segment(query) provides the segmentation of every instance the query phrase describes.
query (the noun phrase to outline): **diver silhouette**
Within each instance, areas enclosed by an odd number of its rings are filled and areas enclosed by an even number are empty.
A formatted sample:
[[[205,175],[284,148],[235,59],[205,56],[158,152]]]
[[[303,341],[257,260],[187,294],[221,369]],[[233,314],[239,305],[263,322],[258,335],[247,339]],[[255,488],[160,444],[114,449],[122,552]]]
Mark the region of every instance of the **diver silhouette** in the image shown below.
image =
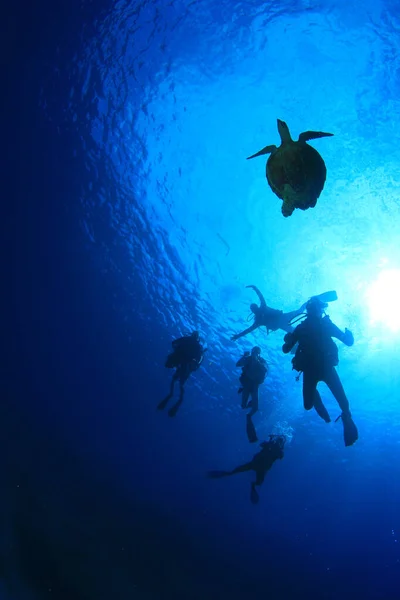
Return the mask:
[[[262,326],[265,326],[267,330],[267,335],[271,331],[276,331],[280,329],[286,332],[290,332],[294,329],[289,322],[299,315],[304,311],[305,303],[297,310],[285,313],[281,310],[273,309],[267,305],[263,295],[257,287],[253,285],[247,286],[247,288],[253,289],[259,298],[260,302],[260,306],[254,303],[250,304],[250,309],[254,315],[254,321],[252,325],[243,331],[232,336],[230,340],[235,341]]]
[[[251,484],[251,488],[250,499],[253,504],[259,503],[259,495],[256,489],[257,486],[261,486],[264,481],[266,474],[271,468],[275,461],[284,457],[284,446],[287,438],[283,435],[270,435],[268,441],[260,443],[261,451],[254,455],[250,462],[238,466],[231,471],[208,471],[208,477],[212,479],[217,479],[229,476],[248,471],[255,471],[256,479]]]
[[[259,408],[259,386],[263,383],[268,372],[268,368],[265,359],[261,357],[261,349],[257,346],[252,349],[251,353],[245,352],[241,358],[236,362],[236,367],[242,367],[242,373],[239,379],[241,386],[238,391],[242,396],[241,407],[244,409],[251,408],[246,418],[246,431],[250,443],[256,442],[258,438],[252,418]]]
[[[292,360],[293,368],[303,373],[303,400],[305,409],[310,410],[314,407],[317,413],[325,422],[329,423],[331,419],[318,391],[317,386],[320,381],[325,382],[337,401],[342,412],[337,420],[341,418],[343,425],[345,446],[350,446],[358,440],[358,432],[350,412],[349,403],[344,391],[342,384],[335,368],[339,364],[338,349],[331,337],[335,337],[348,346],[352,346],[354,342],[353,334],[346,328],[343,333],[330,319],[324,312],[327,305],[317,297],[312,297],[306,305],[307,316],[303,322],[298,325],[294,331],[285,335],[282,351],[286,353],[290,352],[294,345],[298,342],[298,347]]]
[[[166,407],[169,401],[173,397],[175,384],[179,380],[180,388],[180,394],[178,400],[172,408],[168,411],[168,416],[175,417],[179,409],[183,402],[184,396],[184,386],[190,375],[201,366],[206,349],[201,345],[198,331],[193,331],[191,335],[182,337],[172,341],[173,352],[168,355],[165,365],[168,368],[174,368],[176,369],[171,381],[170,390],[167,396],[158,404],[157,409],[162,410]]]

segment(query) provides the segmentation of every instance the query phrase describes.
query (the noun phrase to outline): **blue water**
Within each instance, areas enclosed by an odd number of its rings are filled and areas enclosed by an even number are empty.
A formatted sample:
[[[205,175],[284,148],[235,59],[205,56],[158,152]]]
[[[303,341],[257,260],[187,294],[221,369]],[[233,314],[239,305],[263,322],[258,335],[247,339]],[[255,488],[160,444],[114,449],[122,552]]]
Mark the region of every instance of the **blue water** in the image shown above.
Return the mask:
[[[6,327],[10,337],[1,428],[3,482],[0,593],[6,599],[244,599],[255,595],[271,599],[398,599],[400,586],[400,541],[398,311],[400,296],[398,289],[400,204],[399,14],[396,2],[228,1],[77,2],[62,8],[44,0],[14,17],[15,49],[9,67],[17,101],[10,95],[10,138],[17,157],[10,185],[18,212],[6,239],[13,245],[12,317]],[[326,424],[302,407],[301,386],[281,350],[283,334],[258,331],[234,343],[229,338],[248,326],[249,304],[256,299],[248,284],[258,285],[270,306],[290,312],[312,295],[335,289],[339,299],[327,311],[338,326],[352,330],[356,343],[351,349],[339,344],[339,371],[361,437],[354,447],[344,448],[341,423]],[[268,144],[280,144],[275,119],[286,120],[294,138],[307,129],[333,132],[335,136],[310,142],[326,160],[327,182],[316,207],[283,219],[280,202],[265,182],[265,159],[244,160]],[[260,411],[254,419],[260,439],[279,431],[289,436],[284,458],[268,472],[257,507],[250,503],[250,472],[214,482],[205,477],[210,469],[230,469],[249,460],[258,449],[248,443],[238,395],[238,357],[257,343],[271,368],[260,394]],[[201,369],[187,382],[185,402],[174,420],[155,409],[168,390],[171,374],[163,365],[172,340],[197,328],[209,349]],[[340,409],[323,385],[320,393],[334,419]],[[371,285],[377,281],[384,298],[371,305]],[[389,269],[389,289],[378,282]]]

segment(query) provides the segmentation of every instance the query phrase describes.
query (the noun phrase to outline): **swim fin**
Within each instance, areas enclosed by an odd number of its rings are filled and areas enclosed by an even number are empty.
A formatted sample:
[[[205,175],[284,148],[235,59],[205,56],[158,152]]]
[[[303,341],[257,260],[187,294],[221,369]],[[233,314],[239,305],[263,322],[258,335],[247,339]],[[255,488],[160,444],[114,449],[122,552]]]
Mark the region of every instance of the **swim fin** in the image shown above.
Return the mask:
[[[252,504],[257,504],[259,501],[259,495],[256,489],[254,484],[252,484],[251,487],[251,492],[250,497]]]
[[[175,417],[182,403],[181,399],[180,401],[179,399],[178,402],[173,406],[171,408],[168,412],[169,417]]]
[[[337,292],[335,291],[327,291],[327,292],[314,296],[313,297],[313,298],[317,298],[323,303],[327,303],[335,301],[338,299]]]
[[[251,416],[247,415],[246,424],[246,430],[249,442],[254,443],[258,441],[258,440],[256,432]]]
[[[169,394],[157,405],[157,409],[159,410],[163,410],[167,406],[168,402],[172,397],[172,396],[173,395]]]
[[[343,423],[344,441],[346,447],[353,445],[358,439],[358,430],[351,416],[349,415],[344,415],[343,413],[335,420],[337,421],[341,418]]]
[[[353,445],[358,439],[358,431],[356,426],[354,422],[351,417],[342,418],[344,430],[344,441],[346,447]]]
[[[209,471],[207,475],[208,475],[209,478],[214,479],[222,478],[223,477],[229,475],[229,472],[225,471],[220,471],[214,470],[216,471]]]

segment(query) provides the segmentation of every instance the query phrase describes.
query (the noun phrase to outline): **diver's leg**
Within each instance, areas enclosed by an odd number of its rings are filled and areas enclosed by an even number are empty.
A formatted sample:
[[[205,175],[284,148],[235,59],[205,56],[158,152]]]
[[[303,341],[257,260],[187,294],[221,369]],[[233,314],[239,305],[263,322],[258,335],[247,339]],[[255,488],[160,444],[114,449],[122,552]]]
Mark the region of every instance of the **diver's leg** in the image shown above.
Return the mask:
[[[267,472],[272,465],[272,462],[271,465],[270,464],[266,470],[265,468],[256,470],[256,480],[253,485],[255,485],[259,486],[263,484]]]
[[[157,405],[157,409],[159,410],[163,410],[166,406],[169,400],[173,397],[174,389],[175,384],[179,377],[178,370],[177,370],[173,376],[171,381],[169,394]]]
[[[171,396],[173,396],[175,384],[178,381],[179,377],[179,371],[177,370],[174,375],[171,382],[170,391]]]
[[[258,441],[256,430],[250,414],[247,414],[246,419],[246,431],[248,439],[250,443],[254,443]]]
[[[251,410],[248,416],[251,417],[258,411],[259,405],[259,387],[260,386],[256,385],[251,392]]]
[[[179,409],[183,402],[184,396],[184,389],[181,385],[181,390],[180,395],[178,400],[171,408],[168,412],[168,415],[171,417],[177,416],[176,415]]]
[[[292,320],[298,316],[303,312],[302,308],[299,309],[285,313],[282,314],[282,318],[284,318],[286,322],[288,322]]]
[[[189,377],[190,371],[187,366],[181,369],[179,380],[180,388],[180,393],[179,398],[175,405],[169,410],[168,415],[173,418],[177,413],[184,400],[184,385]]]
[[[256,489],[256,486],[261,486],[264,481],[266,473],[266,469],[260,469],[256,470],[256,481],[251,483],[251,491],[250,496],[251,502],[256,505],[259,501],[259,495]]]
[[[237,467],[231,471],[209,471],[208,474],[209,477],[215,479],[233,475],[235,474],[252,470],[253,467],[252,462],[250,462],[243,465],[241,465]]]
[[[228,473],[229,475],[233,475],[239,473],[249,471],[253,469],[253,467],[254,467],[252,462],[247,462],[249,463],[246,463],[237,467]]]
[[[350,411],[349,404],[339,377],[334,366],[326,372],[324,379],[325,382],[331,391],[338,403],[342,411],[341,417],[343,425],[344,441],[346,447],[353,445],[358,439],[358,430],[352,418]]]
[[[315,399],[315,394],[317,390],[318,377],[311,371],[303,371],[303,401],[305,410],[310,410],[313,408]]]
[[[322,401],[321,397],[317,389],[315,390],[314,399],[314,407],[318,415],[327,423],[331,422],[331,419],[329,414],[325,406]]]
[[[324,375],[324,381],[337,401],[343,413],[350,416],[350,412],[349,403],[344,391],[342,384],[335,368],[331,367]]]
[[[207,474],[210,479],[217,479],[225,477],[230,475],[231,473],[227,471],[222,471],[212,470],[214,471],[209,471]]]
[[[246,386],[244,386],[242,392],[242,399],[241,406],[244,410],[245,409],[247,408],[248,400],[250,395],[250,391],[248,387]]]

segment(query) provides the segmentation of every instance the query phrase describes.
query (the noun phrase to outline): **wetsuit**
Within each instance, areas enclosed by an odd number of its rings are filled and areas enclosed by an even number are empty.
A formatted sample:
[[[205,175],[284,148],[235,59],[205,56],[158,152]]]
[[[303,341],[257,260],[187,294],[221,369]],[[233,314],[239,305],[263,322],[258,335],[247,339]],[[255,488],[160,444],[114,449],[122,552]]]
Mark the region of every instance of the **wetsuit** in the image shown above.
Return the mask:
[[[316,411],[325,421],[329,422],[330,418],[317,390],[317,384],[321,381],[326,384],[339,404],[343,414],[350,415],[349,403],[338,375],[335,368],[338,364],[338,349],[331,337],[335,337],[348,346],[352,346],[354,342],[353,336],[349,330],[342,331],[332,322],[328,316],[322,317],[308,316],[293,332],[285,334],[285,342],[282,348],[284,353],[288,353],[298,341],[299,346],[292,361],[294,369],[303,372],[303,400],[305,409],[309,410],[315,407]]]
[[[259,405],[259,386],[264,380],[268,370],[266,362],[262,357],[257,357],[250,355],[245,355],[240,358],[236,365],[238,367],[242,367],[242,373],[240,377],[242,396],[242,408],[247,408],[248,404],[249,396],[251,396],[251,407],[252,409],[248,416],[254,415],[258,411]]]
[[[212,478],[218,479],[223,477],[230,476],[240,473],[250,471],[255,471],[255,481],[251,483],[251,500],[253,503],[257,503],[259,499],[258,494],[256,490],[256,486],[261,486],[264,481],[266,475],[276,460],[283,459],[284,456],[283,445],[271,441],[262,443],[262,450],[253,456],[253,459],[249,462],[239,466],[230,471],[210,471],[208,475]]]
[[[175,368],[176,370],[172,378],[169,394],[159,403],[158,408],[160,410],[164,409],[174,393],[175,382],[179,381],[180,389],[180,393],[178,401],[169,411],[169,416],[175,416],[183,401],[184,395],[184,385],[193,371],[198,369],[202,362],[205,350],[197,339],[192,336],[185,336],[172,341],[173,351],[167,358],[165,365],[168,368]]]
[[[234,341],[244,336],[262,326],[265,326],[267,330],[268,335],[270,331],[276,331],[280,329],[286,332],[292,332],[294,329],[290,322],[302,312],[304,305],[297,310],[285,313],[281,310],[271,308],[266,303],[265,299],[259,289],[255,286],[247,286],[255,291],[260,301],[260,306],[254,308],[254,321],[252,325],[245,330],[231,337]]]

